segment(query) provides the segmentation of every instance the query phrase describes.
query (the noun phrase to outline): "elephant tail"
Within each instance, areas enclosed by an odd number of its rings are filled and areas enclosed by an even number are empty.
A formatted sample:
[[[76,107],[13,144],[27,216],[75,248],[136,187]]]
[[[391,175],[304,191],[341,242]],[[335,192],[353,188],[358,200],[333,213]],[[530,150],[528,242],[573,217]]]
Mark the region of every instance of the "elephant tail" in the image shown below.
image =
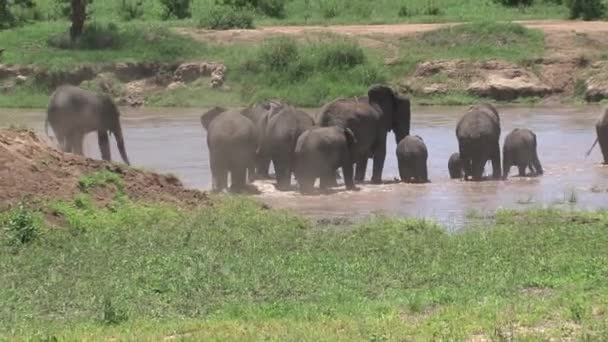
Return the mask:
[[[587,152],[585,156],[586,157],[588,157],[591,153],[594,148],[597,144],[599,140],[599,137],[597,137],[595,141]]]

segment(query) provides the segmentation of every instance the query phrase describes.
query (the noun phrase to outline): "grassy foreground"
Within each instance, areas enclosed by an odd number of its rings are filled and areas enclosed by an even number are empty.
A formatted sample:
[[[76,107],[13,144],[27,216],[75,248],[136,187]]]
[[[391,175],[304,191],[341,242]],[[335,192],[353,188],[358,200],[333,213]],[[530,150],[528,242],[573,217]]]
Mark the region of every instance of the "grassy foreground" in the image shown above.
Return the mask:
[[[252,200],[235,197],[217,198],[213,206],[192,211],[163,205],[136,204],[121,196],[105,208],[99,210],[85,194],[70,202],[51,202],[43,206],[54,216],[52,228],[43,222],[41,213],[19,208],[1,215],[0,255],[0,339],[71,340],[160,340],[170,337],[186,340],[369,340],[374,341],[484,338],[498,340],[522,337],[537,339],[550,337],[601,340],[608,338],[608,213],[574,213],[547,210],[519,213],[504,211],[497,213],[495,225],[449,234],[431,222],[375,217],[358,224],[338,225],[318,224],[285,212],[265,209]]]

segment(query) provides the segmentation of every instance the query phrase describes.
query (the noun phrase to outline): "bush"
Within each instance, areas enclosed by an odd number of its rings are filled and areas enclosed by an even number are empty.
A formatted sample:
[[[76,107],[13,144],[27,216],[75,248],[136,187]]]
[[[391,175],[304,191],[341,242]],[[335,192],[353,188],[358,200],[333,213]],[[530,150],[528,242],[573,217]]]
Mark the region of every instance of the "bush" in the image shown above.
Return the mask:
[[[569,0],[568,5],[571,19],[581,18],[584,20],[590,20],[603,18],[606,14],[606,7],[602,0]]]
[[[203,28],[218,30],[225,30],[234,28],[245,29],[250,29],[254,28],[253,20],[253,16],[247,9],[238,9],[234,7],[217,5],[219,6],[212,6],[203,17],[199,21],[199,26]]]
[[[285,38],[278,38],[266,41],[262,46],[258,54],[258,62],[262,65],[267,67],[267,69],[274,71],[285,71],[290,65],[294,65],[299,59],[299,53],[297,44],[293,39]]]
[[[365,55],[363,49],[354,41],[346,40],[328,44],[321,45],[319,48],[319,62],[323,66],[333,68],[345,68],[349,69],[365,63]]]
[[[192,0],[160,0],[162,7],[163,5],[164,11],[162,17],[165,20],[173,18],[182,19],[191,17],[191,13],[190,6]]]
[[[120,8],[119,9],[121,17],[126,21],[128,21],[141,18],[144,13],[143,4],[143,0],[122,0],[120,4]]]
[[[8,238],[9,244],[26,244],[34,240],[39,235],[39,225],[33,213],[22,204],[18,204],[20,205],[10,213],[5,225],[5,231]]]
[[[512,7],[521,6],[530,6],[533,2],[533,0],[494,0],[494,2],[498,3],[504,6]]]
[[[257,7],[260,12],[267,16],[275,18],[283,18],[286,16],[285,9],[285,0],[260,0]]]
[[[86,26],[81,36],[76,39],[76,41],[72,41],[68,32],[57,35],[48,39],[47,44],[52,47],[63,49],[75,49],[92,50],[111,49],[118,48],[121,44],[120,33],[118,27],[112,23],[104,24],[94,22]]]
[[[31,19],[35,19],[40,13],[35,10],[35,3],[31,0],[0,0],[0,30],[10,28],[20,24],[26,21],[32,17]],[[25,12],[32,12],[34,15],[29,15]]]
[[[398,16],[401,17],[409,17],[415,15],[415,13],[408,8],[407,3],[406,5],[405,3],[401,5],[398,12]]]

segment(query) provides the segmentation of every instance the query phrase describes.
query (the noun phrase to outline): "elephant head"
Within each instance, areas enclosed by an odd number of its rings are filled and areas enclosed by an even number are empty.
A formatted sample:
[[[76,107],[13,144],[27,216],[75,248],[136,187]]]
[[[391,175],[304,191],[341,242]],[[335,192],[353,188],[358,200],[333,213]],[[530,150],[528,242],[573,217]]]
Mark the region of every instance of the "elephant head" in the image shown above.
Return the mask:
[[[203,114],[200,119],[201,121],[202,126],[207,130],[210,124],[217,116],[226,111],[226,109],[225,108],[216,106],[212,108],[208,111]]]
[[[105,95],[102,99],[103,107],[102,111],[103,115],[101,124],[101,128],[98,132],[99,143],[102,159],[107,160],[111,160],[111,155],[109,143],[108,133],[113,134],[116,140],[117,146],[122,159],[127,165],[131,165],[126,152],[122,130],[120,122],[120,112],[112,100]]]
[[[396,143],[397,143],[406,136],[409,135],[410,129],[410,123],[411,115],[410,102],[408,98],[399,95],[390,87],[383,85],[373,85],[368,91],[368,96],[370,103],[377,105],[382,111],[386,121],[390,125],[388,129],[394,131]]]

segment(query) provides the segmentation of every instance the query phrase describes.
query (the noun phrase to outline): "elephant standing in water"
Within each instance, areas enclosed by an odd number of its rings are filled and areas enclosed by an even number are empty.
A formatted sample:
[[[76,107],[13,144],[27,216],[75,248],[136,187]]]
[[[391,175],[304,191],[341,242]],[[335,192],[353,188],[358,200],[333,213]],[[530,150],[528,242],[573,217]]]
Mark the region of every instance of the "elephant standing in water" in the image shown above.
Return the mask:
[[[368,159],[373,157],[373,169],[372,182],[377,184],[382,182],[382,173],[386,156],[386,142],[388,131],[393,130],[395,135],[395,139],[397,143],[410,133],[410,103],[409,99],[399,96],[390,87],[382,85],[374,85],[368,91],[368,96],[350,99],[338,99],[324,106],[317,117],[317,125],[325,127],[338,126],[350,129],[354,134],[356,140],[354,156],[356,164],[355,181],[364,182]]]
[[[427,148],[422,138],[418,136],[412,136],[410,135],[401,140],[397,146],[396,153],[401,181],[407,183],[425,183],[429,181],[428,178],[427,164],[428,154]]]
[[[592,151],[596,144],[599,142],[600,147],[603,157],[603,164],[608,164],[608,107],[597,121],[596,124],[596,131],[597,137],[595,141],[589,150],[586,155],[588,156]]]
[[[459,179],[463,177],[463,169],[462,164],[459,153],[453,153],[450,157],[448,161],[448,168],[451,180],[452,179]]]
[[[500,179],[502,172],[499,140],[501,132],[500,119],[497,111],[491,104],[479,104],[470,107],[468,111],[460,120],[457,125],[456,134],[458,141],[460,158],[462,162],[466,181],[470,175],[471,178],[477,181],[482,179],[485,164],[488,160],[492,160],[493,174],[493,179]]]
[[[124,162],[130,164],[126,151],[120,121],[120,112],[109,96],[97,94],[74,86],[59,86],[51,96],[47,111],[47,115],[45,123],[45,130],[48,136],[48,126],[50,125],[63,151],[83,155],[83,140],[86,134],[92,132],[97,132],[100,151],[103,160],[111,161],[111,156],[108,133],[112,133],[115,137],[118,149]]]
[[[357,143],[353,133],[350,129],[337,126],[330,127],[318,127],[310,129],[301,134],[297,141],[295,152],[295,173],[299,186],[300,192],[305,194],[311,192],[317,178],[320,178],[320,187],[323,191],[334,184],[335,180],[335,173],[338,168],[342,168],[346,188],[350,190],[355,190],[353,175],[354,147]]]
[[[536,136],[530,129],[521,129],[517,128],[510,132],[505,139],[503,149],[503,164],[504,166],[503,179],[507,178],[512,165],[516,165],[519,170],[519,176],[524,178],[526,168],[528,168],[536,175],[543,175],[543,169],[539,160],[537,152],[537,141]]]
[[[240,111],[228,111],[220,107],[215,107],[201,116],[201,123],[207,131],[207,142],[209,153],[209,159],[213,182],[213,188],[214,192],[220,192],[228,187],[228,174],[230,174],[231,184],[229,189],[233,192],[241,192],[246,190],[248,169],[250,179],[255,165],[257,136],[256,127],[250,119],[242,115]]]
[[[266,116],[265,130],[261,139],[262,143],[258,152],[258,157],[264,160],[271,159],[276,173],[277,185],[277,189],[282,190],[287,190],[290,186],[292,172],[294,170],[296,142],[301,134],[308,129],[312,128],[314,121],[310,115],[291,106],[284,106],[282,110],[275,114]]]

